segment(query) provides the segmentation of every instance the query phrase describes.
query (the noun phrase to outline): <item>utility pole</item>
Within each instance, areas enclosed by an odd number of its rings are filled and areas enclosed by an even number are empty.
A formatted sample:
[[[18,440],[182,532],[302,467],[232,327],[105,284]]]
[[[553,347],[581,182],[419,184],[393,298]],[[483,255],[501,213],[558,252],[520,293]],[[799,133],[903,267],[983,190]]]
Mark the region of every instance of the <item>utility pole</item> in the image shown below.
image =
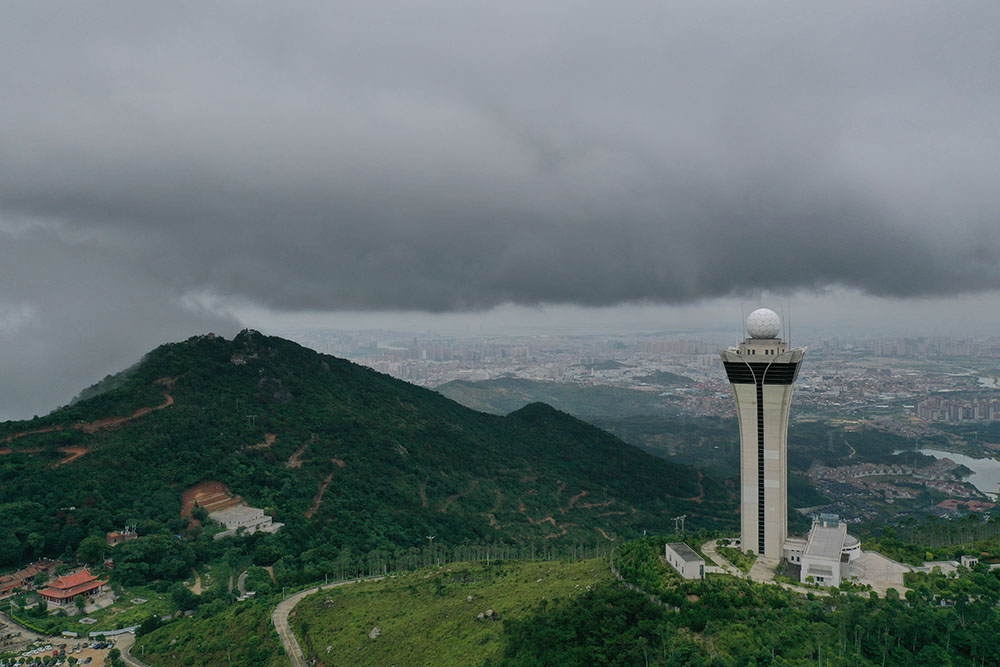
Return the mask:
[[[685,524],[686,514],[672,518],[675,524],[675,534],[682,535],[685,533]]]
[[[255,425],[256,415],[254,414],[252,415],[247,415],[248,420],[251,426],[251,427],[255,427]]]

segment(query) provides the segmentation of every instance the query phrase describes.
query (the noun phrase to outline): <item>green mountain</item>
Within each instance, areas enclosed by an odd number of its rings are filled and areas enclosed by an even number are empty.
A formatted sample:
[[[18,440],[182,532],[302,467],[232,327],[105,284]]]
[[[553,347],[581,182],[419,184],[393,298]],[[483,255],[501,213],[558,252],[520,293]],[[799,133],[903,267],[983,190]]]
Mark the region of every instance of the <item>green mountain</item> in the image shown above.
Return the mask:
[[[534,402],[546,403],[564,412],[589,421],[596,418],[622,418],[634,416],[663,415],[677,415],[677,408],[669,404],[656,393],[604,385],[585,386],[576,384],[513,378],[498,378],[484,381],[452,381],[436,387],[436,391],[470,408],[495,414],[506,414]]]
[[[635,380],[649,384],[667,387],[670,386],[690,386],[697,383],[693,380],[685,376],[665,371],[657,371],[648,375],[635,378]]]
[[[201,530],[182,515],[182,495],[194,489],[224,487],[287,525],[274,536],[252,536],[255,560],[263,563],[318,547],[366,551],[422,545],[431,534],[444,544],[491,540],[592,542],[667,529],[674,515],[688,514],[687,527],[733,527],[737,520],[735,491],[688,467],[663,461],[547,405],[531,404],[503,417],[470,410],[445,397],[334,357],[319,354],[288,341],[246,330],[230,341],[210,334],[159,347],[126,372],[81,395],[81,399],[42,418],[0,424],[0,565],[12,565],[40,555],[71,555],[86,536],[136,523],[141,534],[164,530],[190,538]]]

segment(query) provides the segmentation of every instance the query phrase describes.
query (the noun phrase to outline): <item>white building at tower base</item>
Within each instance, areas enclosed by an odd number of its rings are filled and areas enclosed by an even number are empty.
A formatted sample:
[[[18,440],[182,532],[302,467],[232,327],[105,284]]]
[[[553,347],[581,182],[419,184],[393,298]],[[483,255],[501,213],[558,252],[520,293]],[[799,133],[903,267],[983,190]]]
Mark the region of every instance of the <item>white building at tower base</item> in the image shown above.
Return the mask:
[[[860,541],[855,537],[847,533],[846,526],[839,521],[837,516],[823,514],[816,520],[806,538],[786,538],[782,557],[789,565],[799,567],[799,582],[804,583],[815,583],[825,586],[836,587],[852,576],[851,565],[861,554]]]

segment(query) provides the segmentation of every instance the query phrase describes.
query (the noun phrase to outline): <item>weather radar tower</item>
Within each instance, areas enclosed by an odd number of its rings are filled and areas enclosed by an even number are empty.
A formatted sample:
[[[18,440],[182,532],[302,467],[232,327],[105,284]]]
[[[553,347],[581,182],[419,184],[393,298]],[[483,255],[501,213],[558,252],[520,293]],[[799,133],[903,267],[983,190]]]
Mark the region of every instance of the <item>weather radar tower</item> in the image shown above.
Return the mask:
[[[780,338],[781,320],[773,310],[760,308],[750,314],[746,322],[747,338],[737,347],[731,347],[721,352],[726,372],[733,389],[739,423],[741,449],[741,529],[742,549],[751,551],[766,559],[781,559],[787,534],[787,431],[793,388],[806,348],[788,349],[788,343]]]

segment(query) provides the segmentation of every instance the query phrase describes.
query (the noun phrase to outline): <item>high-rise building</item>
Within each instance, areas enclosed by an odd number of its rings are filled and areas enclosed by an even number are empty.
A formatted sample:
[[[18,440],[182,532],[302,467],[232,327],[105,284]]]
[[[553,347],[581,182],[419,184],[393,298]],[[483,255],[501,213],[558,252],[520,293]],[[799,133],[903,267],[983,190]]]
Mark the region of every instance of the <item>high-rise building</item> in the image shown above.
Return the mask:
[[[788,349],[788,344],[780,338],[781,320],[774,311],[762,307],[751,313],[746,322],[747,337],[740,345],[720,352],[734,394],[739,424],[741,447],[741,529],[742,549],[751,551],[767,559],[781,560],[787,533],[787,442],[788,424],[793,388],[806,348]]]

